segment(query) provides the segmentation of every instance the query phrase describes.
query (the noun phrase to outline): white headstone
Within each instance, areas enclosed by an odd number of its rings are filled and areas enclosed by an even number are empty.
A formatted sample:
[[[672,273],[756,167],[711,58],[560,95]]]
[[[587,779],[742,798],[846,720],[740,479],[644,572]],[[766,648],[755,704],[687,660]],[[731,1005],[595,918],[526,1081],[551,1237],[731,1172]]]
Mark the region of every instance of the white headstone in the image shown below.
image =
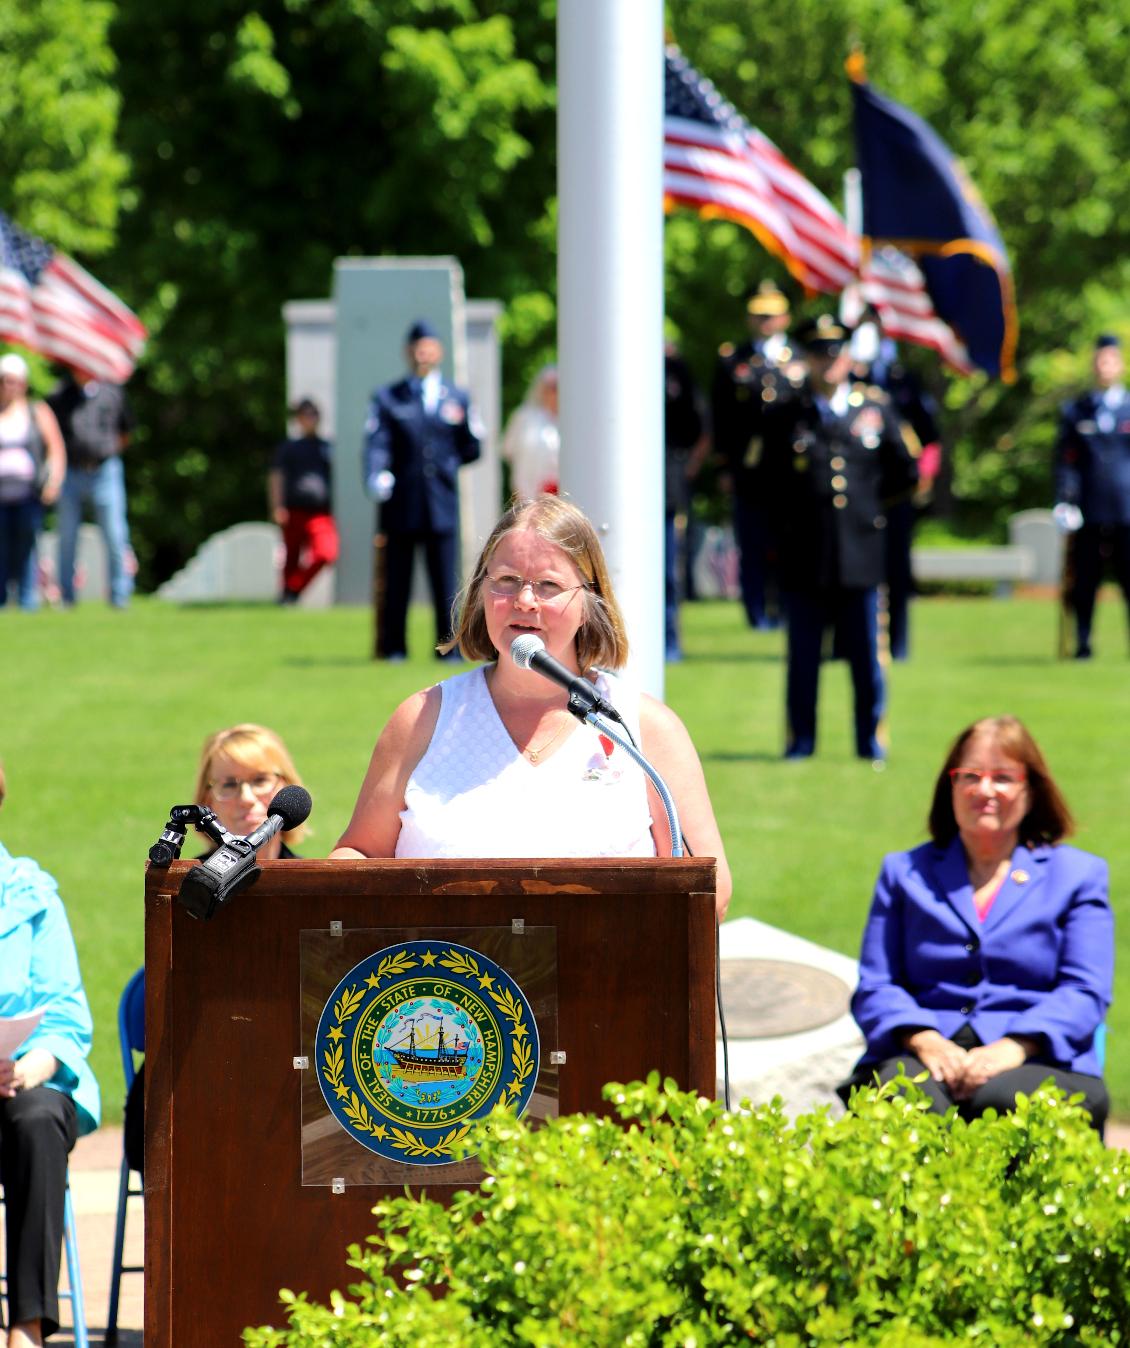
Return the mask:
[[[1064,547],[1064,538],[1055,525],[1051,509],[1031,509],[1012,515],[1009,520],[1009,534],[1011,544],[1028,548],[1034,559],[1034,571],[1031,578],[1035,584],[1058,585],[1062,578]]]
[[[233,526],[210,537],[184,568],[163,585],[157,592],[160,598],[177,602],[270,601],[278,597],[281,587],[282,541],[280,531],[275,525],[263,522],[248,522]],[[310,607],[326,606],[333,600],[333,568],[325,568],[301,596],[300,604]]]

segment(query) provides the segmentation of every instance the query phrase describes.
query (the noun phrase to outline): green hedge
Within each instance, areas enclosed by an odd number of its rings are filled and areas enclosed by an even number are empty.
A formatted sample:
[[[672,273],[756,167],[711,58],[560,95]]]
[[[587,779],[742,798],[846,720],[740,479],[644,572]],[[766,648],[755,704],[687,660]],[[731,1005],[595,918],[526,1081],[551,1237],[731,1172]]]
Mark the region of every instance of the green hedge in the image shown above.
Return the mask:
[[[1076,1103],[1051,1090],[1021,1100],[1015,1114],[966,1123],[929,1114],[920,1092],[863,1091],[854,1114],[834,1121],[822,1110],[790,1122],[777,1106],[734,1115],[652,1078],[645,1084],[607,1088],[627,1126],[588,1116],[566,1116],[536,1130],[498,1114],[482,1129],[481,1152],[487,1179],[445,1208],[433,1201],[394,1197],[375,1208],[377,1234],[349,1254],[362,1280],[325,1307],[283,1291],[290,1328],[247,1330],[244,1340],[255,1348],[464,1347],[480,1345],[677,1345],[688,1348],[745,1342],[790,1347],[847,1343],[903,1348],[958,1342],[1004,1347],[1045,1344],[1118,1345],[1130,1335],[1130,1155],[1105,1149]]]

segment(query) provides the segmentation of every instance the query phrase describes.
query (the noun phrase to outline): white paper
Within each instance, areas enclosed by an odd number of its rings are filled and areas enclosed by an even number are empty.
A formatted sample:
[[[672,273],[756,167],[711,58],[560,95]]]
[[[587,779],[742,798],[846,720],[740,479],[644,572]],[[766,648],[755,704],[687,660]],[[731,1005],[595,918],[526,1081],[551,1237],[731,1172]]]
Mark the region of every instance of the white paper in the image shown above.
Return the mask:
[[[16,1051],[34,1031],[40,1022],[44,1013],[44,1007],[17,1017],[0,1017],[0,1058],[11,1058]]]

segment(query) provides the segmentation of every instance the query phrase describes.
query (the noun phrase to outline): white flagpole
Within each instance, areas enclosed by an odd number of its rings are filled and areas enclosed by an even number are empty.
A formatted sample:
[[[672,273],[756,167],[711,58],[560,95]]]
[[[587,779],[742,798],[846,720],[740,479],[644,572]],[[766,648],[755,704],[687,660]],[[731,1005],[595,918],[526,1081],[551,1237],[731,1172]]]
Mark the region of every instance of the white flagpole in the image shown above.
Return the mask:
[[[849,231],[858,238],[861,234],[863,222],[861,173],[857,167],[845,170],[843,182],[845,223]],[[862,287],[858,279],[847,284],[841,293],[839,309],[840,320],[846,326],[855,328],[863,312]]]
[[[624,608],[633,654],[632,669],[646,691],[663,696],[663,223],[662,200],[663,124],[663,8],[661,0],[559,0],[557,24],[558,80],[558,334],[562,488],[588,514],[600,532],[616,592]]]

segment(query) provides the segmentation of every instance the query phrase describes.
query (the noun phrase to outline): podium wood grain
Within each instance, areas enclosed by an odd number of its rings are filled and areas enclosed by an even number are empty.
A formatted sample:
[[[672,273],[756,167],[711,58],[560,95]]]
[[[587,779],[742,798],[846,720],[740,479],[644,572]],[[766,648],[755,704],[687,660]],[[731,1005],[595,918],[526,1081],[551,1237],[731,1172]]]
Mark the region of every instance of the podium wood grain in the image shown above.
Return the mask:
[[[395,1189],[357,1186],[340,1195],[301,1183],[300,1075],[291,1066],[300,1045],[299,932],[341,921],[345,928],[397,929],[418,937],[420,927],[508,927],[513,918],[557,929],[558,1044],[568,1059],[559,1072],[559,1112],[607,1112],[600,1092],[606,1081],[639,1079],[653,1069],[704,1095],[714,1095],[714,861],[700,858],[671,860],[297,861],[266,863],[257,882],[207,922],[196,921],[174,900],[189,862],[146,873],[146,1014],[145,1335],[150,1348],[210,1348],[238,1344],[245,1325],[283,1322],[276,1295],[282,1286],[322,1299],[357,1276],[346,1265],[346,1248],[373,1232],[372,1206]],[[419,1189],[443,1200],[454,1190],[427,1174]]]

